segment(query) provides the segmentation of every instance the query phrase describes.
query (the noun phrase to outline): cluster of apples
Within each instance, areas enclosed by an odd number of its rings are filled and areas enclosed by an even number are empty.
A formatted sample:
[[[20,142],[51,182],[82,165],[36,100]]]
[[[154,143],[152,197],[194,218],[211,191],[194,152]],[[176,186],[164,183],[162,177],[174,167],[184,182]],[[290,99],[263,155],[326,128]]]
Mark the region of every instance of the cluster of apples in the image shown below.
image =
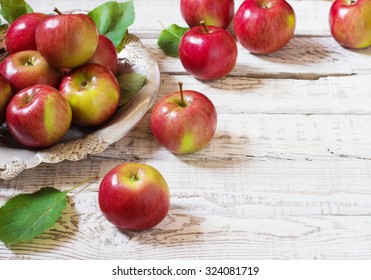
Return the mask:
[[[93,127],[101,125],[110,119],[117,109],[120,96],[120,88],[115,75],[118,70],[118,55],[114,44],[105,36],[99,35],[97,27],[91,18],[84,14],[63,14],[55,8],[56,15],[49,15],[35,12],[23,15],[14,21],[9,27],[5,36],[5,44],[9,55],[0,63],[0,124],[6,121],[10,132],[17,141],[30,148],[46,148],[60,141],[69,129],[72,123],[86,127]]]
[[[268,54],[278,51],[290,41],[294,34],[296,22],[295,12],[289,3],[284,0],[246,0],[241,4],[236,13],[234,13],[234,0],[181,0],[180,5],[181,14],[190,28],[183,36],[179,44],[179,57],[184,68],[192,75],[201,80],[211,80],[221,78],[229,74],[236,64],[237,52],[236,42],[231,34],[226,28],[233,22],[234,33],[239,43],[250,52],[256,54]],[[371,0],[335,0],[331,7],[329,18],[332,35],[337,42],[345,47],[358,49],[367,47],[371,45]]]
[[[190,28],[183,36],[179,44],[179,58],[184,68],[192,75],[201,80],[210,80],[222,78],[230,73],[235,66],[238,54],[236,41],[231,32],[227,30],[233,19],[234,32],[241,45],[249,51],[256,54],[266,54],[274,52],[286,45],[293,36],[295,28],[295,13],[291,6],[284,0],[248,0],[244,1],[235,13],[235,9],[234,0],[221,0],[217,1],[209,0],[181,0],[180,5],[180,9],[182,16]]]

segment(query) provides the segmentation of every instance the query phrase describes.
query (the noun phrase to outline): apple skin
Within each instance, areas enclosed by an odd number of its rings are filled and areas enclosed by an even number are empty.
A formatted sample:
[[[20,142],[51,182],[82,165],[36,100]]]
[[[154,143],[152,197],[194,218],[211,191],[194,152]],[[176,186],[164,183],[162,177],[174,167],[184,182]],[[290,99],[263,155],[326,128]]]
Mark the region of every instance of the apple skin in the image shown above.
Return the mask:
[[[186,71],[200,80],[210,80],[219,79],[229,74],[235,66],[237,58],[237,45],[235,40],[229,31],[218,27],[210,26],[206,27],[201,25],[189,29],[183,36],[179,45],[179,57],[182,64]]]
[[[15,94],[11,100],[7,108],[6,115],[7,124],[10,132],[17,141],[26,146],[32,148],[46,148],[58,142],[67,132],[70,127],[72,118],[72,112],[70,106],[65,98],[60,93],[57,89],[47,85],[36,85],[27,88]]]
[[[294,34],[296,22],[295,13],[289,3],[284,0],[245,0],[238,9],[234,18],[234,30],[238,40],[244,48],[255,54],[267,54],[272,53],[281,49],[290,41]]]
[[[36,30],[35,39],[37,48],[41,55],[45,57],[47,61],[55,67],[62,68],[74,68],[84,64],[93,56],[98,45],[98,31],[96,25],[90,17],[84,14],[59,14],[46,17],[39,25]]]
[[[199,92],[190,90],[183,91],[184,107],[182,104],[180,92],[176,92],[166,96],[159,100],[155,105],[151,113],[150,122],[150,128],[155,138],[164,146],[172,152],[176,154],[184,154],[196,152],[202,149],[208,145],[215,134],[217,123],[217,113],[215,107],[209,98]]]
[[[99,40],[97,48],[92,58],[90,58],[86,64],[95,63],[102,65],[109,69],[114,75],[116,75],[118,70],[119,65],[118,64],[118,54],[115,46],[111,40],[105,36],[103,35],[99,35]]]
[[[38,13],[34,12],[35,13],[29,13],[21,16],[14,21],[9,27],[6,34],[5,39],[6,48],[9,54],[15,53],[20,51],[29,50],[37,50],[36,46],[35,37],[36,30],[39,24],[47,15],[42,13]]]
[[[73,118],[73,122],[78,125],[87,127],[98,126],[109,120],[115,112],[118,106],[120,95],[120,88],[116,78],[110,70],[103,66],[98,64],[87,64],[75,69],[66,75],[60,83],[59,89],[62,94],[69,102],[72,110]]]
[[[170,207],[170,196],[168,186],[164,178],[158,170],[146,164],[128,162],[119,165],[110,170],[101,181],[98,193],[98,201],[100,209],[106,219],[120,229],[129,230],[144,230],[152,228],[161,222],[166,216]]]
[[[371,1],[367,0],[356,0],[352,1],[346,0],[335,0],[330,8],[329,21],[331,33],[334,39],[341,45],[348,48],[357,49],[367,48],[367,47],[371,46]]]
[[[186,22],[190,27],[198,26],[200,23],[200,21],[204,21],[207,26],[214,26],[223,28],[227,28],[233,18],[234,14],[234,0],[181,0],[180,4],[180,8],[182,16]]]
[[[38,51],[32,50],[27,50],[12,54],[5,58],[0,64],[0,73],[8,80],[12,87],[14,93],[15,93],[27,87],[38,84],[46,84],[57,88],[64,74],[60,70],[53,67],[45,60]]]
[[[8,105],[13,96],[13,92],[10,84],[2,74],[0,74],[0,126],[4,123],[5,119],[6,111]]]

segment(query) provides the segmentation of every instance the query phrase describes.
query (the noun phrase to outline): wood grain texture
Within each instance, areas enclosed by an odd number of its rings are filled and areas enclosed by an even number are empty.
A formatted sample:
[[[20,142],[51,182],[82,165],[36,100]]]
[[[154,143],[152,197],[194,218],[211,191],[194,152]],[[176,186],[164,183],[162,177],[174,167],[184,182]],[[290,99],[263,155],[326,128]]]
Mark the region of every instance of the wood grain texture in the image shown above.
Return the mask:
[[[326,259],[371,259],[371,48],[355,51],[342,48],[330,36],[327,16],[332,1],[290,1],[297,15],[297,26],[295,36],[285,48],[271,55],[261,56],[252,55],[240,47],[237,66],[228,77],[215,81],[199,81],[186,73],[178,59],[165,56],[157,45],[157,37],[162,28],[173,23],[184,25],[178,9],[180,1],[166,0],[135,0],[136,20],[130,31],[139,36],[158,62],[161,70],[162,80],[157,100],[177,90],[177,81],[182,80],[185,87],[205,93],[215,104],[218,114],[217,132],[210,145],[198,153],[180,156],[170,153],[153,138],[149,125],[150,111],[130,133],[102,153],[77,162],[65,162],[57,164],[44,164],[24,172],[11,181],[0,181],[0,205],[16,194],[35,191],[46,185],[66,190],[89,177],[97,176],[101,178],[113,167],[124,161],[144,162],[157,168],[165,177],[171,191],[171,209],[164,221],[151,230],[142,232],[119,231],[104,219],[97,204],[98,180],[82,193],[71,195],[68,208],[56,226],[32,241],[7,248],[0,243],[0,259]],[[49,12],[49,7],[58,6],[62,11],[77,8],[88,10],[104,2],[100,0],[87,1],[57,0],[40,1],[29,0],[30,5],[40,11]],[[236,7],[243,1],[237,0]]]
[[[339,205],[344,204],[344,209],[351,204],[352,196],[347,195],[334,197],[315,198],[317,202],[313,202],[311,196],[295,196],[294,200],[286,201],[262,194],[236,194],[202,193],[190,194],[173,194],[171,211],[163,222],[150,231],[144,232],[131,232],[119,231],[101,217],[96,202],[95,193],[86,193],[77,197],[56,227],[25,245],[13,245],[10,252],[6,250],[10,258],[66,259],[109,259],[113,258],[128,259],[170,259],[177,258],[222,259],[227,258],[244,259],[248,256],[255,259],[343,259],[368,257],[370,253],[369,248],[370,242],[368,233],[371,229],[369,217],[355,214],[350,215],[336,214]],[[295,211],[302,205],[310,205],[304,213]],[[312,207],[322,209],[318,214],[316,210],[308,210]],[[0,247],[0,254],[6,249]],[[334,211],[329,215],[332,206]],[[288,213],[282,213],[285,208]],[[364,226],[359,228],[359,222]]]

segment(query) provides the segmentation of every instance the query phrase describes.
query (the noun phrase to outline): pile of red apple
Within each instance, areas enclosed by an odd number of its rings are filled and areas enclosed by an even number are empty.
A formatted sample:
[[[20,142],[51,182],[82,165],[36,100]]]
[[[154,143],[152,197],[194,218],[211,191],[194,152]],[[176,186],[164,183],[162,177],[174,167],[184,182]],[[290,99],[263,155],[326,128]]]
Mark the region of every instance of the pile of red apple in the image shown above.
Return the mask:
[[[34,12],[21,16],[10,25],[5,37],[5,43],[8,55],[0,64],[0,126],[5,120],[13,137],[23,145],[33,148],[46,148],[60,141],[68,131],[72,123],[86,127],[95,127],[101,125],[109,120],[115,112],[118,106],[120,95],[120,88],[115,75],[118,70],[118,55],[114,44],[105,36],[99,35],[97,27],[91,18],[84,14],[63,14],[56,9],[56,15],[48,15]]]
[[[244,0],[234,14],[234,0],[180,0],[180,12],[190,28],[183,36],[179,44],[179,57],[184,68],[192,75],[201,80],[211,80],[221,78],[229,74],[236,64],[237,52],[236,42],[227,28],[233,21],[233,29],[238,42],[247,50],[255,54],[269,54],[280,50],[290,41],[294,34],[296,22],[295,12],[288,2],[284,0]],[[355,49],[368,48],[371,44],[371,0],[334,0],[329,15],[330,30],[333,37],[342,46]]]

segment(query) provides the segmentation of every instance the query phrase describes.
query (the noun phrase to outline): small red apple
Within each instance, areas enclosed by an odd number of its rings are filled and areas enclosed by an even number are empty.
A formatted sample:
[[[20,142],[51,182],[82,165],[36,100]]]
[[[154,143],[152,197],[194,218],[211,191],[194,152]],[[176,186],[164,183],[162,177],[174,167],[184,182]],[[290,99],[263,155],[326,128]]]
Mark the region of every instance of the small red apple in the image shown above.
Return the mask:
[[[371,46],[371,0],[337,0],[333,2],[330,10],[329,19],[331,33],[334,39],[342,46],[355,49],[362,49]]]
[[[13,94],[11,86],[4,76],[1,73],[0,75],[0,126],[2,125],[5,120],[5,116],[7,107],[9,103],[13,96]]]
[[[207,146],[215,134],[217,123],[217,113],[212,101],[200,92],[189,90],[182,91],[182,83],[179,82],[180,91],[171,94],[160,99],[155,105],[152,111],[150,119],[150,128],[155,138],[163,145],[172,152],[178,154],[192,153],[200,150]]]
[[[14,95],[7,108],[6,114],[6,118],[9,130],[15,139],[22,144],[28,147],[37,148],[46,148],[58,142],[67,132],[71,124],[72,114],[71,109],[66,99],[60,93],[57,89],[47,85],[37,85],[26,88]]]
[[[118,70],[118,54],[115,46],[111,40],[105,36],[103,35],[99,35],[99,42],[96,50],[92,58],[90,58],[86,64],[95,63],[102,65],[109,69],[114,75],[116,75]]]
[[[159,171],[151,166],[145,164],[128,162],[117,166],[108,172],[101,181],[98,193],[98,201],[100,209],[106,219],[120,229],[133,230],[143,230],[152,228],[163,220],[167,215],[170,205],[170,196],[168,186],[164,178]]]
[[[234,14],[234,0],[181,0],[180,4],[180,8],[182,16],[187,23],[191,27],[198,26],[200,23],[200,21],[204,21],[207,26],[214,26],[223,28],[227,28],[233,18]]]
[[[98,44],[98,31],[96,26],[92,19],[87,14],[62,14],[56,9],[57,15],[52,15],[45,18],[39,25],[36,30],[35,38],[37,49],[46,59],[53,66],[61,68],[72,68],[77,67],[85,63],[93,56]]]
[[[35,40],[35,36],[36,30],[40,22],[47,16],[46,14],[33,12],[34,13],[29,13],[21,16],[14,21],[9,27],[6,33],[5,40],[6,48],[9,54],[15,53],[20,51],[29,50],[37,50]]]
[[[234,18],[234,30],[237,38],[241,45],[252,53],[259,54],[267,54],[272,53],[282,48],[290,41],[294,34],[296,22],[295,13],[289,3],[284,0],[245,0],[238,9]]]
[[[75,69],[66,75],[60,84],[59,89],[62,94],[69,102],[71,106],[73,115],[73,122],[82,126],[97,126],[102,124],[109,120],[117,109],[120,96],[120,88],[117,80],[111,71],[99,64],[86,64]]]
[[[237,56],[237,47],[236,42],[230,32],[222,28],[211,26],[206,27],[206,25],[202,22],[200,26],[197,26],[190,29],[183,35],[179,45],[179,57],[184,68],[192,75],[201,80],[210,80],[222,78],[230,73],[236,64]]]
[[[12,54],[5,58],[0,64],[0,71],[10,83],[15,93],[27,87],[38,84],[46,84],[54,87],[58,87],[63,75],[61,71],[51,66],[41,55],[38,51],[32,50],[26,50],[28,51],[23,51]]]

